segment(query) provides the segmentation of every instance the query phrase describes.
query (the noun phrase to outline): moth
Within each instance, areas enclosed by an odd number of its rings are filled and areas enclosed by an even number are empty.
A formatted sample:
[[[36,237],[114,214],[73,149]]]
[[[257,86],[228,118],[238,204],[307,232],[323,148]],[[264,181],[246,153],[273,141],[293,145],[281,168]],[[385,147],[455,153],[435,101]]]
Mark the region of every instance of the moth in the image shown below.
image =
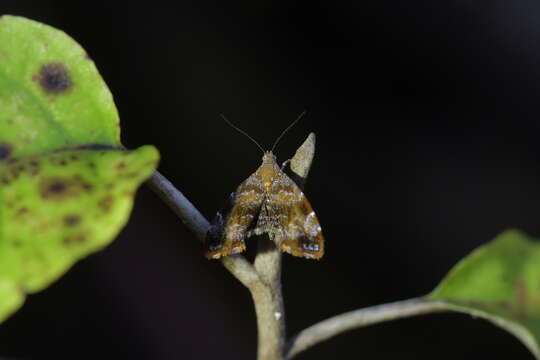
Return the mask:
[[[311,205],[299,187],[283,171],[277,163],[273,150],[283,135],[303,116],[303,112],[278,138],[270,151],[264,151],[261,146],[246,133],[233,125],[224,117],[229,124],[255,142],[264,153],[260,167],[244,181],[237,188],[230,196],[224,208],[217,213],[207,233],[205,243],[205,256],[209,259],[218,259],[223,256],[241,253],[246,249],[246,239],[254,235],[268,234],[282,251],[295,256],[311,259],[320,259],[324,253],[324,240],[319,222]]]

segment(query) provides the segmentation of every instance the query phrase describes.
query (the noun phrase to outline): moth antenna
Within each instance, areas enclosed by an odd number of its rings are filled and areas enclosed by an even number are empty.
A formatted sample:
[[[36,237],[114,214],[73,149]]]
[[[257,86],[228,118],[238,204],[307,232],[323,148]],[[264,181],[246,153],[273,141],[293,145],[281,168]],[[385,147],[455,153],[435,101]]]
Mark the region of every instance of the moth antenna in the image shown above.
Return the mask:
[[[244,131],[233,124],[222,114],[219,115],[223,118],[223,120],[226,122],[234,129],[241,133],[247,137],[256,144],[263,153],[264,155],[265,151],[262,147],[261,147],[257,141],[256,141]]]
[[[273,146],[272,147],[271,151],[272,153],[279,142],[286,132],[296,124],[306,113],[305,109],[296,119],[296,120],[291,123],[281,134],[276,140]]]

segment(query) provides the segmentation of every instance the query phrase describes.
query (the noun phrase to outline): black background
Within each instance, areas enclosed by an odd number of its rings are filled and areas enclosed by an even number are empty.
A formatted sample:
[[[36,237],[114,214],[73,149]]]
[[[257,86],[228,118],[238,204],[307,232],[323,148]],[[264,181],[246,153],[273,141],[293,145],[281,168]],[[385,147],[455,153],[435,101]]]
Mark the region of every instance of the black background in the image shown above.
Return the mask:
[[[540,193],[538,94],[540,87],[540,2],[533,0],[274,2],[265,0],[228,2],[77,2],[2,0],[0,12],[28,17],[64,30],[85,47],[113,93],[122,119],[124,144],[130,148],[152,143],[162,151],[161,171],[183,191],[207,217],[211,217],[231,191],[260,164],[260,150],[218,118],[221,112],[267,148],[303,109],[309,114],[286,135],[276,152],[281,162],[290,156],[311,130],[318,134],[316,159],[305,191],[321,220],[328,250],[320,263],[284,256],[283,282],[289,335],[329,316],[357,308],[427,294],[459,259],[511,226],[539,236],[538,208]],[[132,218],[117,240],[105,250],[80,262],[63,278],[43,292],[30,296],[22,310],[0,326],[0,354],[20,359],[108,358],[153,359],[254,359],[256,350],[256,323],[249,293],[217,262],[207,262],[196,239],[145,186],[139,191]],[[457,314],[439,314],[382,324],[343,334],[302,354],[298,359],[358,358],[373,359],[532,359],[532,355],[510,335],[484,321]]]

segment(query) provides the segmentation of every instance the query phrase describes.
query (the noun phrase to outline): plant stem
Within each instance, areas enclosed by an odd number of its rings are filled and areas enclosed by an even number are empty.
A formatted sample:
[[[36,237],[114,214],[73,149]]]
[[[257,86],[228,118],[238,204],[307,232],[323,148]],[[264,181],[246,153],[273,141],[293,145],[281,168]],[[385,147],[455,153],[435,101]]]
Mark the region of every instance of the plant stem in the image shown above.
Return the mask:
[[[418,315],[438,312],[449,311],[448,307],[444,302],[431,300],[424,297],[420,297],[411,299],[364,308],[341,314],[322,321],[303,330],[289,341],[286,353],[286,359],[291,359],[298,354],[312,346],[346,331],[382,322]]]
[[[290,359],[299,353],[316,344],[348,330],[382,322],[410,316],[449,310],[447,304],[423,298],[418,298],[356,310],[327,319],[304,330],[290,340],[285,353],[285,317],[281,287],[281,252],[274,244],[274,239],[260,238],[257,254],[253,265],[241,255],[226,256],[221,260],[224,266],[243,284],[249,289],[253,299],[257,317],[258,333],[258,360],[275,360]],[[156,171],[148,182],[152,189],[173,211],[196,236],[203,243],[209,226],[208,222],[183,194],[162,175]],[[315,139],[312,133],[293,158],[291,169],[301,180],[305,181],[313,156]],[[302,157],[307,160],[298,161]]]
[[[279,244],[283,239],[265,237],[259,238],[257,255],[254,262],[255,269],[261,279],[250,290],[254,301],[258,326],[258,360],[283,360],[286,335],[285,320],[285,313],[281,282],[281,266],[282,254],[279,248],[274,244]],[[315,149],[315,134],[311,133],[299,148],[289,163],[294,179],[301,188],[306,180],[313,161]]]
[[[480,311],[473,312],[468,308],[445,302],[422,297],[360,309],[332,317],[305,329],[291,339],[285,349],[285,320],[281,284],[281,251],[274,245],[282,239],[259,239],[259,248],[253,265],[241,255],[227,256],[221,259],[222,264],[244,285],[249,289],[253,299],[257,317],[258,333],[258,360],[274,360],[291,359],[301,352],[316,344],[349,330],[387,321],[418,315],[446,311],[454,311],[468,313],[488,320],[505,329],[516,336],[536,355],[538,354],[536,341],[524,327]],[[160,173],[155,172],[147,183],[151,188],[173,211],[201,242],[203,242],[210,224],[182,193]],[[314,154],[315,140],[314,134],[310,134],[291,160],[290,165],[295,180],[301,187],[307,178]]]
[[[286,337],[285,330],[285,317],[281,287],[281,252],[267,236],[259,238],[258,252],[254,262],[254,266],[260,278],[260,282],[256,283],[254,287],[250,288],[256,311],[258,327],[258,360],[278,360],[283,359],[283,351]]]
[[[206,219],[184,195],[168,180],[163,175],[156,171],[147,182],[149,186],[195,235],[200,242],[203,243],[210,224]],[[252,265],[241,255],[235,255],[226,257],[221,260],[224,266],[244,285],[249,288],[251,284],[259,281],[258,275]]]
[[[284,312],[280,278],[281,272],[281,253],[266,237],[259,240],[259,249],[253,266],[243,255],[227,256],[221,259],[222,264],[245,286],[249,289],[253,299],[257,317],[258,333],[258,360],[279,360],[283,358],[283,350],[285,342]],[[148,181],[150,187],[169,207],[196,236],[203,243],[210,224],[181,192],[169,181],[163,175],[156,171]]]
[[[285,330],[285,317],[281,285],[281,250],[274,245],[281,239],[265,238],[259,239],[257,254],[253,265],[246,260],[242,255],[227,256],[221,259],[224,266],[244,285],[249,289],[253,299],[257,317],[258,333],[258,360],[283,360],[286,335]],[[158,172],[154,172],[148,183],[150,187],[171,209],[196,236],[203,243],[210,224],[192,204],[174,185]],[[312,132],[300,147],[291,161],[291,168],[297,181],[302,185],[306,178],[312,163],[315,145],[315,136]]]
[[[163,175],[157,171],[155,171],[147,182],[152,191],[177,215],[188,229],[195,234],[199,241],[203,242],[210,223],[207,220],[183,194]]]

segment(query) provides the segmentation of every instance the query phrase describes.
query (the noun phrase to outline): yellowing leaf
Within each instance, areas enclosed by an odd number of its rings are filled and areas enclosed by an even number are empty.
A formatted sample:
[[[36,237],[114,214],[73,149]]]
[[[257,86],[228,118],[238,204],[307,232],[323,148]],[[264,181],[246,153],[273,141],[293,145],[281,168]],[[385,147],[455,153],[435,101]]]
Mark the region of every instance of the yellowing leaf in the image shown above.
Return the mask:
[[[1,16],[0,21],[0,322],[20,307],[26,294],[43,289],[69,269],[76,261],[110,243],[126,223],[132,208],[134,195],[138,187],[156,168],[159,157],[157,150],[149,145],[133,151],[123,150],[120,141],[119,120],[112,96],[91,60],[83,49],[65,33],[43,24],[19,17]]]

